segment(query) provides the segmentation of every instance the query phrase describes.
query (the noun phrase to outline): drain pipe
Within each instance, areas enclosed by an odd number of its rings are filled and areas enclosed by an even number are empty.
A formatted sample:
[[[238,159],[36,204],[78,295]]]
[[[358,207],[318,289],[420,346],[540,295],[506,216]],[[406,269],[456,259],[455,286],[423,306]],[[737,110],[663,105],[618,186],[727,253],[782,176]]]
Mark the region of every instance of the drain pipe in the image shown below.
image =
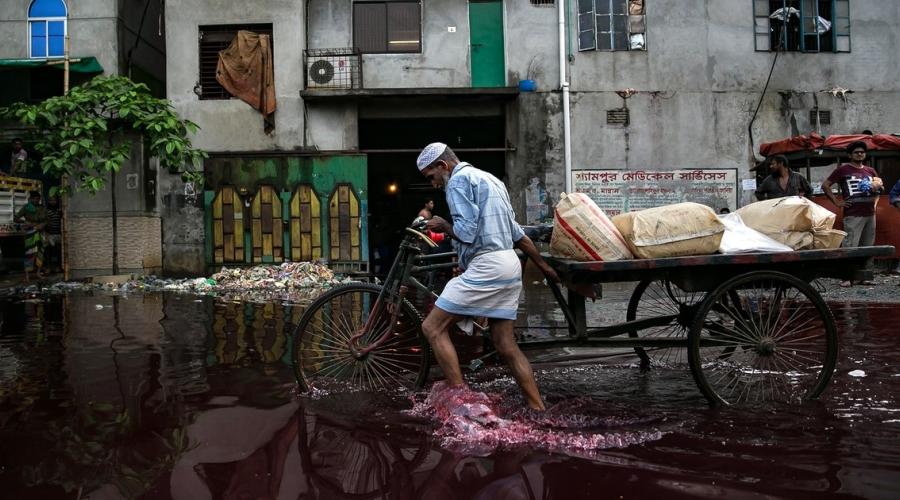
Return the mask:
[[[563,118],[564,167],[565,175],[565,180],[564,184],[566,193],[572,192],[571,138],[569,82],[567,81],[566,34],[566,8],[568,2],[561,0],[557,0],[558,11],[559,51],[559,65],[560,87],[562,92]]]

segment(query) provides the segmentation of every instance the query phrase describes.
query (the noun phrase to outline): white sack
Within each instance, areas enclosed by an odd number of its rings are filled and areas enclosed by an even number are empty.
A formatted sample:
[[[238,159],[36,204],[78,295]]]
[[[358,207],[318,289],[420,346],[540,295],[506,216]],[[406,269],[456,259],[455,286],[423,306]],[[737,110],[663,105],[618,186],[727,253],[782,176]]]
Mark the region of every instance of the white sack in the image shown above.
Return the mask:
[[[745,225],[738,213],[732,213],[725,215],[720,215],[719,220],[725,225],[725,231],[720,243],[719,252],[723,254],[730,254],[760,252],[777,252],[794,251],[791,247],[781,243]]]

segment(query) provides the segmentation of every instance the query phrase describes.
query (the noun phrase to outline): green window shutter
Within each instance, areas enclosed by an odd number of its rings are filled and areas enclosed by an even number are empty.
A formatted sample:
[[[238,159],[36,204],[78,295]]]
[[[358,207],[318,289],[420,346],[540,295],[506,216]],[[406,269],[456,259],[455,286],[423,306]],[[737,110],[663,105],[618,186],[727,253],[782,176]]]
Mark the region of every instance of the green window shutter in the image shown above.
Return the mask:
[[[592,50],[596,49],[596,37],[593,0],[578,0],[578,37],[579,51]]]
[[[850,13],[849,0],[834,0],[834,13],[833,18],[832,31],[834,38],[834,48],[835,52],[851,52],[850,33]]]

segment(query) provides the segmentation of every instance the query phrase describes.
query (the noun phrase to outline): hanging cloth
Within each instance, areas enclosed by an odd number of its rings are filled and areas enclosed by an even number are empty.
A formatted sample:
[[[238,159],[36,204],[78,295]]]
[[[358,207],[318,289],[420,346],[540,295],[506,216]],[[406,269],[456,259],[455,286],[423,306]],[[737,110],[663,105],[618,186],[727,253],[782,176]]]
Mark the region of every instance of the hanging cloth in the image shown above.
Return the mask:
[[[216,73],[216,79],[227,91],[250,105],[264,115],[264,129],[267,134],[274,130],[274,113],[276,109],[276,102],[274,82],[274,67],[272,57],[272,44],[270,35],[240,30],[229,47],[220,52]]]

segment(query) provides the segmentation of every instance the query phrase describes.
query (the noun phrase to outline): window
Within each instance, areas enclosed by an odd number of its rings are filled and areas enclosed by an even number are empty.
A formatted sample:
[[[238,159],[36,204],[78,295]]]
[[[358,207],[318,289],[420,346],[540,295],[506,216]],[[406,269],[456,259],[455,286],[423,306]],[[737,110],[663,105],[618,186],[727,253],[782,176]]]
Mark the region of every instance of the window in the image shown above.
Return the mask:
[[[538,6],[554,6],[555,4],[555,0],[530,0],[531,5]]]
[[[578,0],[578,35],[580,51],[591,50],[611,51],[632,50],[646,50],[645,25],[645,13],[644,0]]]
[[[363,53],[417,53],[421,51],[421,1],[397,0],[392,1],[356,1],[353,5],[353,33],[354,47]]]
[[[195,91],[201,99],[231,99],[231,94],[220,85],[216,78],[216,71],[220,52],[230,46],[238,31],[243,30],[251,31],[255,33],[272,35],[272,24],[253,24],[249,25],[225,25],[199,26],[199,79],[198,86]]]
[[[65,39],[67,27],[67,6],[63,0],[34,0],[31,4],[28,11],[29,55],[33,58],[48,58],[65,57]]]
[[[755,47],[757,51],[773,51],[777,50],[811,52],[850,52],[850,33],[849,0],[754,0],[755,32]]]

